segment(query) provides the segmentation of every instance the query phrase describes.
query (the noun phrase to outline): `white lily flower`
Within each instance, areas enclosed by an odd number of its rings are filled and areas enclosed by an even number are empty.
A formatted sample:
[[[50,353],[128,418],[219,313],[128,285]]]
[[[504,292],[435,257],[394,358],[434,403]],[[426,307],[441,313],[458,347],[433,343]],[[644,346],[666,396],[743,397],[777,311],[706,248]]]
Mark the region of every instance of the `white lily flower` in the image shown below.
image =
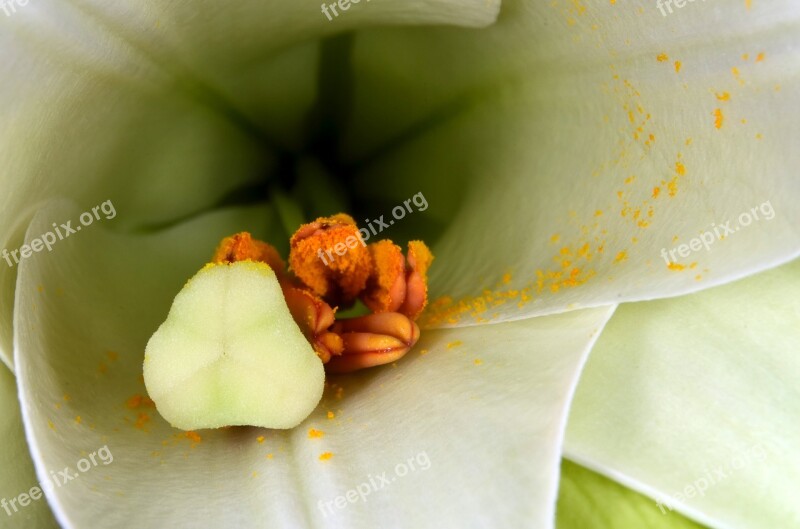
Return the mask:
[[[797,381],[800,326],[798,251],[800,136],[800,8],[789,0],[716,0],[651,4],[453,0],[307,1],[244,2],[225,6],[206,0],[164,2],[7,0],[0,4],[0,202],[0,295],[1,420],[0,527],[386,527],[690,527],[687,517],[714,528],[800,527]],[[141,377],[144,348],[182,285],[206,261],[220,238],[243,229],[276,244],[297,215],[283,188],[311,210],[341,191],[371,220],[421,192],[427,203],[382,233],[427,238],[437,258],[429,279],[433,302],[423,317],[421,342],[397,364],[332,379],[320,405],[299,427],[287,431],[241,428],[184,432],[171,428],[149,404]]]

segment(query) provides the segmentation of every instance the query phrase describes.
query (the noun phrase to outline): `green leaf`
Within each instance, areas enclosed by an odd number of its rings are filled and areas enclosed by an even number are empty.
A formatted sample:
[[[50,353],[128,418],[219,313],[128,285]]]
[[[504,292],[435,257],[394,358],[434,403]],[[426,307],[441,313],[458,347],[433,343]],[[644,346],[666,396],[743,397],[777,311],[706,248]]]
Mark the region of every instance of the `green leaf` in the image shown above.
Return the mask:
[[[556,523],[556,529],[584,529],[589,527],[596,529],[699,529],[703,527],[675,513],[663,513],[653,509],[653,501],[619,484],[568,460],[563,460],[561,468],[561,476]]]

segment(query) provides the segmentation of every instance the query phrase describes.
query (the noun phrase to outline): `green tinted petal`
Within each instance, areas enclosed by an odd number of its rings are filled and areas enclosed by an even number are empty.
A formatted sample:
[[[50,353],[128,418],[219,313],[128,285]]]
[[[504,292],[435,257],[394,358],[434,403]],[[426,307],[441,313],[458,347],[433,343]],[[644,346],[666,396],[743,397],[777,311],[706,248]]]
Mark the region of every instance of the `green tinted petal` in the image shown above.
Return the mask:
[[[5,192],[0,199],[0,248],[15,249],[21,245],[24,230],[40,203],[53,198],[69,198],[88,208],[111,198],[122,214],[114,229],[148,226],[175,221],[219,203],[230,193],[274,170],[275,151],[298,151],[304,138],[306,115],[317,97],[318,38],[363,26],[394,24],[443,24],[485,26],[496,19],[498,7],[485,4],[483,0],[424,0],[412,3],[395,0],[356,5],[332,22],[321,13],[320,4],[312,1],[246,2],[225,6],[216,1],[138,2],[61,2],[43,0],[16,7],[14,14],[0,16],[0,157],[3,161],[0,186]],[[12,368],[11,315],[15,269],[0,266],[0,359]]]
[[[800,376],[800,262],[795,262],[727,286],[671,300],[622,305],[598,341],[582,377],[571,412],[565,448],[566,456],[617,480],[713,527],[791,527],[800,524],[800,457],[796,449],[800,441],[800,400],[797,393],[797,381]]]
[[[4,367],[0,366],[0,441],[2,448],[0,455],[0,511],[0,526],[7,529],[56,528],[57,525],[41,492],[28,450],[17,397],[17,388],[12,374]],[[20,503],[20,494],[28,494],[28,499],[23,496]],[[39,499],[30,500],[31,493]]]

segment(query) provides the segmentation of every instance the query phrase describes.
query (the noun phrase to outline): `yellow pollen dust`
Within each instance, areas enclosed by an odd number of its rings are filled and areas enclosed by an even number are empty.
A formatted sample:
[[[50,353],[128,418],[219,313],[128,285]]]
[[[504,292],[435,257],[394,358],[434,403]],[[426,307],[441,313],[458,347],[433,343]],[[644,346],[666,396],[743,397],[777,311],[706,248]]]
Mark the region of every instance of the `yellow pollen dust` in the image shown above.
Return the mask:
[[[318,438],[322,438],[324,436],[324,432],[313,428],[311,428],[308,433],[308,437],[312,439]]]
[[[126,402],[126,407],[129,409],[136,409],[145,407],[148,408],[154,408],[155,404],[149,397],[137,394],[128,399]]]
[[[721,129],[723,124],[724,118],[722,110],[718,108],[714,110],[713,114],[715,119],[714,121],[714,125],[717,129]]]
[[[141,412],[138,416],[136,421],[134,425],[137,429],[141,429],[144,430],[147,424],[151,420],[149,415],[145,412]]]

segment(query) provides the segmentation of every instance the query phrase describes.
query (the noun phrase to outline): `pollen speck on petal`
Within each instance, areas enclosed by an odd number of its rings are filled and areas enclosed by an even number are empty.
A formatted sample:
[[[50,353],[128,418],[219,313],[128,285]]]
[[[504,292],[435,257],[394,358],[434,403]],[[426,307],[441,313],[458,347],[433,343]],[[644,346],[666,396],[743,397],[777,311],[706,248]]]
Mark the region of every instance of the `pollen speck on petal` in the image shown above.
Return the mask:
[[[324,432],[313,428],[311,428],[308,433],[308,437],[311,439],[316,439],[321,438],[324,436]]]

